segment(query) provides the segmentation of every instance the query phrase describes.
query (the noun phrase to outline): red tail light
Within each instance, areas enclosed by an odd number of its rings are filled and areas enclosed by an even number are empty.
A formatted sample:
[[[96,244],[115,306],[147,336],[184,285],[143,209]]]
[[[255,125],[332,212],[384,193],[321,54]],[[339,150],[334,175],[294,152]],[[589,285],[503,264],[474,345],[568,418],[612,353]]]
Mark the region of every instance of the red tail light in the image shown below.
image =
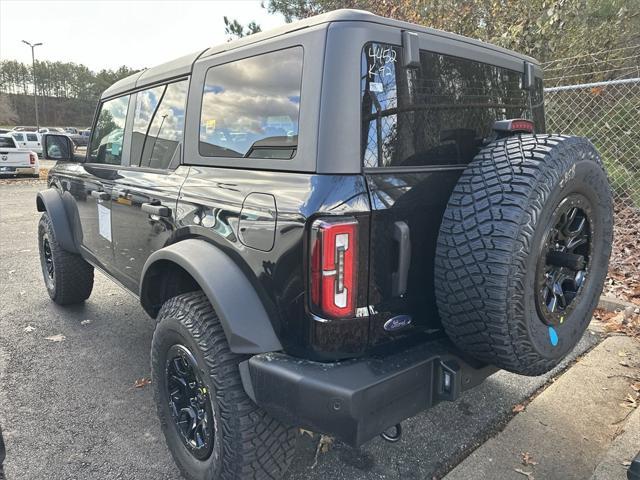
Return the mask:
[[[36,154],[34,153],[30,153],[30,163],[31,165],[35,165],[36,161]]]
[[[347,219],[337,219],[317,220],[313,223],[312,228],[310,269],[311,267],[310,284],[312,310],[319,315],[334,318],[338,317],[343,318],[353,317],[355,313],[357,282],[357,221],[352,218]]]

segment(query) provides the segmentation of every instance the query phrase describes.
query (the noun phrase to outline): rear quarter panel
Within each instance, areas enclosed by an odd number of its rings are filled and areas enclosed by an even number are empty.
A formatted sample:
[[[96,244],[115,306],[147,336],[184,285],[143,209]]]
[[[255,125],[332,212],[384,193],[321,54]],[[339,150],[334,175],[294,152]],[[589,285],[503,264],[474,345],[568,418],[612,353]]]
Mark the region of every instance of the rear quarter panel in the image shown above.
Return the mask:
[[[321,357],[326,354],[343,356],[349,348],[365,348],[367,339],[368,317],[359,322],[337,324],[315,321],[309,317],[306,294],[306,240],[308,232],[308,220],[318,215],[365,214],[370,210],[367,188],[361,175],[345,176],[321,175],[302,173],[255,171],[193,166],[183,186],[176,211],[177,230],[172,241],[190,237],[203,237],[223,250],[241,267],[256,289],[270,316],[276,333],[287,352],[310,357]],[[246,199],[252,193],[271,195],[275,200],[276,216],[273,248],[267,252],[244,245],[240,238],[241,213]]]

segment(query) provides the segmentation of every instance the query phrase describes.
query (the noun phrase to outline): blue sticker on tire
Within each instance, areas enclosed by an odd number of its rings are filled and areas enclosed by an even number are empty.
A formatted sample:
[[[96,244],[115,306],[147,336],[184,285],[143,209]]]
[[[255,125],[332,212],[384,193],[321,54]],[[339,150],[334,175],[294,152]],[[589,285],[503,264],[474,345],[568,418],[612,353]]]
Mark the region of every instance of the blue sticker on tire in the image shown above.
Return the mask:
[[[555,329],[551,326],[548,327],[550,342],[552,346],[556,346],[557,345],[559,340],[558,335]]]

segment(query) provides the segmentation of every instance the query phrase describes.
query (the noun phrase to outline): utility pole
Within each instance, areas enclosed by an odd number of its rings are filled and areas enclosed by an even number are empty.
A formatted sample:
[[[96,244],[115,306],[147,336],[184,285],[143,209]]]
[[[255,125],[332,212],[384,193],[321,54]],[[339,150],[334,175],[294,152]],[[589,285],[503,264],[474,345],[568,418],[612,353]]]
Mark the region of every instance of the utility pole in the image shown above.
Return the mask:
[[[43,45],[43,43],[38,43],[32,44],[25,40],[21,41],[31,47],[32,57],[33,80],[34,84],[34,102],[35,110],[36,128],[39,133],[39,117],[38,113],[37,90],[36,76],[35,63],[35,55],[34,53],[35,47]]]

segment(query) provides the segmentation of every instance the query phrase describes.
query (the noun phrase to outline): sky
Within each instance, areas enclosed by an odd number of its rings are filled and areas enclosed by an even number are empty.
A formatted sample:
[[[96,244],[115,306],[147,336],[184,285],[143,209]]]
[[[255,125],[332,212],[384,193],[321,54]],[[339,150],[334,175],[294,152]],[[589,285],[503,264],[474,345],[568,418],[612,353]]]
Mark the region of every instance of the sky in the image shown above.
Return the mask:
[[[286,23],[281,15],[269,14],[260,1],[250,0],[225,1],[221,0],[109,0],[62,0],[0,0],[0,60],[17,60],[31,63],[31,49],[21,41],[42,42],[43,46],[36,47],[36,59],[80,63],[95,71],[105,68],[115,69],[122,65],[137,69],[153,66],[226,41],[223,16],[236,19],[244,25],[255,20],[265,31]]]

